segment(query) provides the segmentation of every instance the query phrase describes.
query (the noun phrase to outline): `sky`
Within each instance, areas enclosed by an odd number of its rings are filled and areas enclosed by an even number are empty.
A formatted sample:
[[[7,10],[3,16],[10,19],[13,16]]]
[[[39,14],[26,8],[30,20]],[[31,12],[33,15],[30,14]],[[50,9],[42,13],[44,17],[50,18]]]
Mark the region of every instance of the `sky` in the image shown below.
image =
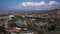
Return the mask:
[[[0,0],[0,10],[49,10],[56,9],[60,9],[60,0]]]

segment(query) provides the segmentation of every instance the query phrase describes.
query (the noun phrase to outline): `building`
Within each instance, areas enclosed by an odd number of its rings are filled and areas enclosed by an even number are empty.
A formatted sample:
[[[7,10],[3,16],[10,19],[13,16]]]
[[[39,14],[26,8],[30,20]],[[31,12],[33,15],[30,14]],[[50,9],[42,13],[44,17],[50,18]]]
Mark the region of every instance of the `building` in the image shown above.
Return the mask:
[[[57,9],[57,14],[60,14],[60,9]]]

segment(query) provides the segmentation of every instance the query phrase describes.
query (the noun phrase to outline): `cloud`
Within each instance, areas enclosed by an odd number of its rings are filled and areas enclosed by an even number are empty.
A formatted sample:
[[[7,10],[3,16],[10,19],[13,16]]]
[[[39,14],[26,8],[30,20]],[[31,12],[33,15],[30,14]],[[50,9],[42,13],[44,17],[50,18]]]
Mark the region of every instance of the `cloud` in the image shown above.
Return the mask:
[[[43,1],[38,3],[34,2],[24,2],[20,4],[25,7],[30,6],[43,6],[47,4]]]
[[[51,1],[48,3],[44,2],[46,1],[42,1],[38,3],[36,2],[23,2],[19,5],[26,6],[24,7],[29,6],[41,6],[50,5],[53,6],[51,5],[55,5],[59,4],[59,3],[55,1]]]
[[[28,10],[26,9],[37,10],[44,10],[55,9],[60,7],[60,4],[59,3],[55,1],[51,1],[48,3],[44,2],[46,1],[40,1],[42,2],[37,3],[39,2],[22,2],[18,7],[22,8],[20,9],[24,9]]]
[[[48,4],[51,8],[58,9],[60,8],[60,3],[59,3],[55,1],[50,1]]]
[[[59,3],[55,1],[51,1],[48,3],[44,2],[46,1],[43,1],[39,2],[23,2],[16,6],[12,7],[9,8],[8,6],[7,11],[8,9],[11,10],[9,9],[14,10],[49,10],[56,9],[60,9],[60,3]],[[3,9],[2,7],[1,11]],[[6,9],[5,7],[4,11]]]
[[[47,4],[50,5],[55,5],[59,4],[59,3],[55,1],[51,1]]]

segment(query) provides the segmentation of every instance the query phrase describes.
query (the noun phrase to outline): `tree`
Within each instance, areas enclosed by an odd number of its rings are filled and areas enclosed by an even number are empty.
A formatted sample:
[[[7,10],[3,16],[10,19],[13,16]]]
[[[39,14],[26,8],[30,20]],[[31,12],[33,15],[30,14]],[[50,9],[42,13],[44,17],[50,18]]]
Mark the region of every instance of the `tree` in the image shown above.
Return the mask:
[[[56,26],[56,24],[54,22],[50,21],[49,22],[47,26],[48,30],[51,31],[49,30],[54,30]]]
[[[4,32],[2,33],[6,34],[7,32],[4,27],[5,26],[0,26],[0,33]]]

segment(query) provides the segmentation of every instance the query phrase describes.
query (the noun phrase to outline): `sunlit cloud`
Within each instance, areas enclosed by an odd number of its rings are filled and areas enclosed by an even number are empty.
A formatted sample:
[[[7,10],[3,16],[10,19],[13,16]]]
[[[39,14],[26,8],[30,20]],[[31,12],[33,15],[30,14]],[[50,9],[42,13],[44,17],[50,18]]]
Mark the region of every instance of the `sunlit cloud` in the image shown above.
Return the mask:
[[[36,2],[24,2],[20,4],[25,7],[30,6],[42,6],[46,5],[46,2],[43,1],[38,3]]]
[[[39,2],[23,2],[17,7],[23,8],[30,9],[34,10],[32,9],[39,10],[45,10],[52,9],[56,9],[58,5],[59,7],[60,4],[59,3],[55,1],[51,1],[48,3],[44,2],[46,1],[40,1],[42,2],[37,3]]]
[[[55,1],[51,1],[47,4],[50,5],[58,5],[59,3]]]

